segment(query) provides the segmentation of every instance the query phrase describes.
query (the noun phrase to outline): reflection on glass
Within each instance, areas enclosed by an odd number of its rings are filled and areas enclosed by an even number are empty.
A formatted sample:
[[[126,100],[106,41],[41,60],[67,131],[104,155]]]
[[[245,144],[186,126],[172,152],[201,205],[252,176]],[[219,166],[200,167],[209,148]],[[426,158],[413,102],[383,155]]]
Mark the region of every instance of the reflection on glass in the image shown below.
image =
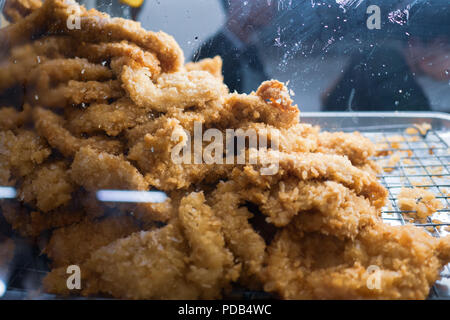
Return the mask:
[[[119,190],[98,190],[97,193],[97,200],[105,202],[123,202],[146,203],[159,203],[163,202],[167,199],[167,195],[163,192],[159,191],[141,191]]]
[[[12,187],[8,187],[0,186],[0,199],[12,199],[16,197],[16,189]]]
[[[367,11],[370,4],[363,1],[294,1],[244,1],[224,0],[218,2],[225,12],[225,23],[218,31],[200,45],[194,55],[192,60],[219,55],[223,58],[224,81],[232,91],[251,92],[261,80],[273,78],[288,82],[290,87],[297,95],[295,99],[302,111],[450,111],[448,103],[450,96],[450,7],[447,0],[423,1],[379,1],[379,28],[369,28],[368,23],[371,13]],[[194,30],[196,22],[192,21]],[[182,43],[184,39],[176,39]]]
[[[0,281],[0,297],[3,297],[6,291],[6,287],[5,283],[1,278]]]
[[[262,81],[267,80],[268,78],[257,47],[257,43],[261,41],[260,36],[260,30],[270,23],[275,13],[275,9],[274,2],[263,0],[246,1],[236,0],[221,0],[226,16],[226,21],[224,26],[214,35],[205,42],[194,54],[193,60],[196,61],[206,57],[213,57],[217,55],[221,55],[223,62],[223,67],[224,81],[231,91],[245,92],[249,92],[256,89]]]

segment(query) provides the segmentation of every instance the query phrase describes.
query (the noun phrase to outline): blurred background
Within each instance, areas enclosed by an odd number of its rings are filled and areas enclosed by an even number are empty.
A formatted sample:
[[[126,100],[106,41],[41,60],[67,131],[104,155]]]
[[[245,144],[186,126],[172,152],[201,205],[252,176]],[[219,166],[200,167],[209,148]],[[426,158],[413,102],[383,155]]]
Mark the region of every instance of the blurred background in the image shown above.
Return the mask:
[[[231,91],[246,92],[256,89],[261,81],[272,78],[286,82],[295,95],[294,99],[302,111],[433,111],[450,112],[450,2],[446,0],[380,0],[376,1],[352,0],[317,1],[312,0],[146,0],[81,0],[87,7],[96,7],[113,15],[137,19],[147,29],[164,31],[174,36],[184,51],[187,61],[221,55],[224,61],[224,78]]]

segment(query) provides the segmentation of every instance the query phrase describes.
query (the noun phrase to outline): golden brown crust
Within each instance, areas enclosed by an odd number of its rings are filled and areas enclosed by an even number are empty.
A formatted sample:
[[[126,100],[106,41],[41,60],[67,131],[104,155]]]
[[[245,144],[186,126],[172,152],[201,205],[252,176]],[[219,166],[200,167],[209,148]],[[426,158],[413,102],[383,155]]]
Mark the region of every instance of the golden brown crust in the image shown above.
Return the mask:
[[[80,108],[67,111],[66,115],[68,119],[67,125],[71,132],[78,134],[85,133],[92,134],[104,132],[109,136],[117,136],[123,131],[135,127],[136,125],[148,122],[149,112],[141,108],[136,109],[135,105],[129,98],[122,98],[110,104],[104,103],[93,103],[85,109]]]
[[[72,163],[70,173],[72,178],[78,185],[82,186],[89,191],[95,191],[103,189],[148,190],[148,185],[144,178],[138,171],[138,170],[122,157],[99,151],[89,147],[82,147],[76,154]]]
[[[0,107],[0,131],[4,131],[16,129],[22,126],[30,119],[31,115],[31,109],[29,105],[24,105],[23,111],[19,111],[13,107]]]
[[[208,72],[215,77],[222,81],[223,80],[222,71],[222,64],[223,64],[222,60],[220,56],[216,56],[213,58],[205,58],[196,62],[190,62],[185,64],[185,69],[188,71],[195,71],[193,70],[202,71],[206,71]]]
[[[61,161],[57,162],[49,162],[39,168],[25,178],[18,193],[20,198],[26,203],[31,204],[36,206],[36,208],[45,213],[67,204],[72,198],[72,193],[75,189],[67,171],[68,167],[67,163]]]
[[[267,278],[265,289],[271,292],[277,292],[282,298],[290,299],[423,299],[427,297],[432,283],[437,279],[440,270],[445,263],[436,257],[435,252],[437,245],[437,240],[430,236],[424,231],[413,226],[393,227],[380,223],[374,227],[363,230],[354,241],[346,240],[342,241],[334,237],[316,233],[305,233],[297,231],[294,227],[289,227],[279,233],[269,249],[266,274]],[[371,278],[372,269],[378,272],[380,288]]]
[[[33,111],[33,118],[35,122],[36,131],[43,137],[46,139],[51,146],[59,151],[67,157],[73,157],[80,148],[84,146],[89,146],[115,154],[121,153],[122,147],[120,141],[110,139],[100,136],[94,136],[87,138],[78,138],[71,134],[65,127],[65,122],[63,118],[52,112],[36,106]]]
[[[119,238],[121,238],[139,230],[139,226],[133,218],[125,216],[118,217],[108,217],[100,221],[85,220],[79,223],[65,227],[57,229],[53,232],[48,244],[43,252],[52,260],[52,265],[54,268],[75,264],[80,264],[89,258],[90,253],[102,247]]]
[[[266,244],[264,240],[252,226],[249,221],[253,216],[246,207],[242,207],[244,202],[235,191],[234,183],[228,182],[226,183],[219,183],[218,188],[210,195],[213,210],[222,223],[222,228],[227,245],[234,255],[236,261],[242,264],[242,271],[240,277],[240,282],[251,287],[258,288],[261,282],[260,278],[265,256]]]
[[[128,66],[124,66],[121,78],[125,89],[137,106],[158,112],[165,112],[172,107],[181,108],[196,107],[202,109],[207,106],[207,102],[220,99],[227,90],[223,83],[205,71],[201,71],[179,72],[167,74],[163,74],[157,79],[155,84],[151,79],[151,74],[147,68],[134,69]]]
[[[371,141],[357,132],[352,133],[334,132],[321,132],[318,136],[318,147],[317,152],[328,153],[333,153],[347,156],[354,166],[363,165],[368,162],[368,158],[373,156],[375,153],[375,147]]]
[[[45,94],[37,94],[39,102],[42,106],[56,108],[64,108],[70,106],[78,105],[85,106],[91,103],[107,103],[108,100],[113,99],[118,99],[124,95],[120,82],[116,80],[100,81],[84,81],[70,80],[66,83],[61,84],[51,89],[46,91]]]
[[[79,5],[80,29],[75,28],[71,30],[66,27],[66,22],[70,15],[69,7],[76,4],[69,1],[57,0],[49,0],[49,5],[52,9],[50,13],[53,20],[48,30],[57,34],[63,33],[87,42],[108,42],[125,40],[134,43],[143,48],[156,54],[161,63],[161,67],[164,72],[173,72],[178,70],[183,65],[184,61],[183,53],[174,39],[170,36],[163,32],[155,32],[147,31],[140,26],[140,23],[120,18],[112,18],[109,16],[92,9],[88,11],[83,7]]]
[[[181,200],[179,211],[179,219],[160,229],[144,232],[137,232],[128,237],[116,241],[94,252],[83,266],[85,286],[82,293],[86,295],[95,294],[101,292],[117,297],[132,299],[148,299],[152,298],[167,299],[190,299],[201,298],[208,299],[220,297],[223,288],[229,285],[230,281],[235,280],[238,274],[238,270],[234,265],[232,255],[225,247],[225,243],[220,230],[221,226],[220,222],[214,215],[210,207],[206,205],[203,195],[199,193],[192,193]],[[48,291],[65,294],[69,290],[60,284],[66,280],[60,269],[55,269],[44,279],[44,285]],[[135,266],[133,272],[123,272],[129,269],[130,260],[138,262]]]
[[[2,179],[0,183],[7,185],[10,183],[10,177],[13,173],[16,178],[23,177],[33,172],[36,167],[47,159],[51,153],[51,151],[46,142],[33,131],[20,129],[15,134],[12,130],[6,131],[0,131],[0,149],[2,150],[2,154],[0,154],[2,173],[1,175]]]
[[[85,216],[85,212],[71,208],[61,208],[50,212],[44,213],[37,211],[33,211],[27,208],[17,201],[11,201],[3,200],[0,204],[4,218],[12,227],[16,231],[22,236],[34,239],[40,236],[42,232],[56,228],[67,226],[81,221]]]
[[[42,6],[42,2],[39,0],[6,0],[3,10],[3,13],[7,19],[11,22],[16,22],[25,17]]]

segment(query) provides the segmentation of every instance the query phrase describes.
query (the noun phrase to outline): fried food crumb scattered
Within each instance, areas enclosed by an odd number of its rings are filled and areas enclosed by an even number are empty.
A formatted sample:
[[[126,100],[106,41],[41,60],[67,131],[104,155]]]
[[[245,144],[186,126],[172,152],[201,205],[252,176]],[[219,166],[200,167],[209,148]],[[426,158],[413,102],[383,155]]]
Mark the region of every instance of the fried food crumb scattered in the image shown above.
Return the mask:
[[[438,210],[442,209],[443,205],[441,201],[435,197],[435,195],[431,192],[422,188],[402,188],[398,196],[398,205],[401,210],[406,211],[415,211],[416,218],[421,219],[427,218],[433,214]]]

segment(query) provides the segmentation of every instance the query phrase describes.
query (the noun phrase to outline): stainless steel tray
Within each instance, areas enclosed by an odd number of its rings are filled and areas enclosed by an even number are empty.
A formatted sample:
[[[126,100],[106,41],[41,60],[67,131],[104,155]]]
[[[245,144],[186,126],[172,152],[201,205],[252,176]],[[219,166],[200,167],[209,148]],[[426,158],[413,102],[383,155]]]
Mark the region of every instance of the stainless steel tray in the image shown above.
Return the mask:
[[[316,125],[320,125],[324,130],[333,131],[341,130],[346,131],[357,130],[361,131],[380,130],[397,131],[399,127],[409,126],[416,123],[421,123],[425,122],[431,124],[434,130],[445,131],[450,129],[450,114],[435,112],[300,112],[301,121]]]

